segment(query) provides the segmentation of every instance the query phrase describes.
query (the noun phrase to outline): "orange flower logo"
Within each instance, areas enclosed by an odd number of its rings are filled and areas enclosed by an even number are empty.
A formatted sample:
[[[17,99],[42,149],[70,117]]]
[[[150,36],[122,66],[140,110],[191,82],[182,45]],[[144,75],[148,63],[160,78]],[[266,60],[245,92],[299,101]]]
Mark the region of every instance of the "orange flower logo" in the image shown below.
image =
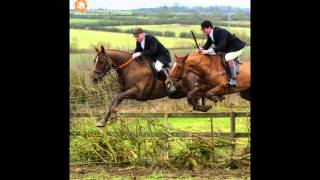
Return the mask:
[[[75,5],[75,9],[79,12],[82,13],[86,10],[88,5],[86,0],[76,0],[75,4],[73,5]]]

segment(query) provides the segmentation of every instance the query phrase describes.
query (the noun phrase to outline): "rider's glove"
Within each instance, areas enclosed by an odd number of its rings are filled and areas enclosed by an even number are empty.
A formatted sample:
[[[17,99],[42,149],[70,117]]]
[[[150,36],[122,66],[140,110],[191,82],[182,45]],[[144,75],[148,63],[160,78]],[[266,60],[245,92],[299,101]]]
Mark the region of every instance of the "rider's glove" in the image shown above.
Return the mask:
[[[216,54],[214,50],[212,49],[214,48],[211,48],[207,50],[202,50],[202,54],[206,54],[215,55]]]
[[[135,58],[140,56],[141,54],[141,52],[135,52],[137,53],[133,53],[132,58],[132,59],[136,59]]]

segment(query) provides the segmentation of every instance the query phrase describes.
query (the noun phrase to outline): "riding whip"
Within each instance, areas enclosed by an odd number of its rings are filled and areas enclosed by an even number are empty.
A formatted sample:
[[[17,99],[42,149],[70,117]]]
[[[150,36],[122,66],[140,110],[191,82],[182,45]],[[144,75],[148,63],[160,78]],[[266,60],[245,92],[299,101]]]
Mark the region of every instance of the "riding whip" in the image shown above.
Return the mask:
[[[200,50],[195,36],[192,30],[191,33],[195,42],[196,46],[197,46],[198,50]]]

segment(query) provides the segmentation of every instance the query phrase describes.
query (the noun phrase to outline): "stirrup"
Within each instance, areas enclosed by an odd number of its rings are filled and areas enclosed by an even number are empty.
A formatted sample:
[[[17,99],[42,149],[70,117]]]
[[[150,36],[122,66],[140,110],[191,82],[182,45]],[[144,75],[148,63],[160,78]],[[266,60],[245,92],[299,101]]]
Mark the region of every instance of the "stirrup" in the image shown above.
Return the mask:
[[[228,83],[229,86],[233,86],[236,87],[237,85],[237,84],[236,80],[232,79],[230,79]],[[231,83],[232,82],[234,83]]]

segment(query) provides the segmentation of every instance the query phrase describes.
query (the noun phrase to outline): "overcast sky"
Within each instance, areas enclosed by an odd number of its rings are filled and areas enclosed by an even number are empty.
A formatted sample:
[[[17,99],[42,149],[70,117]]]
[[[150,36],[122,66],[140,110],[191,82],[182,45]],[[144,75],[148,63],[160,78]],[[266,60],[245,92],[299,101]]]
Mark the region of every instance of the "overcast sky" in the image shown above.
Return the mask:
[[[223,5],[227,6],[228,5],[235,7],[248,8],[250,8],[250,0],[87,0],[88,4],[88,9],[95,9],[99,8],[108,9],[129,9],[148,8],[152,8],[162,6],[172,6],[176,4],[177,3],[182,6],[192,7],[195,6],[201,6],[206,7],[210,6]],[[70,8],[74,10],[74,2],[77,0],[69,0],[70,2]]]

